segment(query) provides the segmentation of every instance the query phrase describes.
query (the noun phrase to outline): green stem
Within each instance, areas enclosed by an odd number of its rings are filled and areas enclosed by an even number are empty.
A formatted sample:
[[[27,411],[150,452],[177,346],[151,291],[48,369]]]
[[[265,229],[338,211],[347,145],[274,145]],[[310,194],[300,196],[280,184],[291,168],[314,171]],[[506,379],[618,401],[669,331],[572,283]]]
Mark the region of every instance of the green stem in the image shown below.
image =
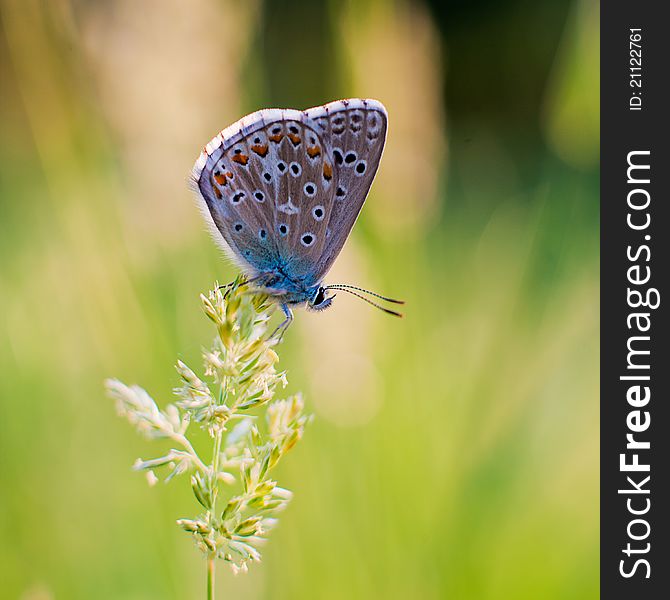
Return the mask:
[[[214,600],[215,596],[214,592],[215,584],[215,558],[214,554],[209,554],[207,560],[207,600]]]
[[[222,440],[223,431],[220,428],[216,433],[214,449],[214,454],[212,460],[212,488],[213,494],[211,511],[215,516],[215,508],[218,492],[218,478],[219,462]]]
[[[223,431],[223,427],[219,427],[216,432],[215,437],[214,451],[212,459],[211,485],[212,491],[212,504],[210,512],[212,518],[216,518],[216,510],[215,510],[218,492],[218,474]],[[222,405],[225,401],[226,391],[227,390],[228,378],[224,378],[221,384],[220,392]]]
[[[218,493],[218,471],[219,457],[223,432],[219,429],[216,434],[214,450],[214,455],[212,461],[212,504],[209,513],[209,518],[210,524],[216,520],[216,501]],[[207,600],[214,600],[215,563],[216,553],[210,553],[207,557]]]
[[[216,430],[214,449],[210,474],[211,478],[212,500],[211,507],[209,511],[209,522],[211,526],[216,520],[216,504],[218,493],[218,473],[222,440],[224,430],[220,428]],[[207,559],[207,600],[214,600],[215,564],[216,553],[209,553]]]

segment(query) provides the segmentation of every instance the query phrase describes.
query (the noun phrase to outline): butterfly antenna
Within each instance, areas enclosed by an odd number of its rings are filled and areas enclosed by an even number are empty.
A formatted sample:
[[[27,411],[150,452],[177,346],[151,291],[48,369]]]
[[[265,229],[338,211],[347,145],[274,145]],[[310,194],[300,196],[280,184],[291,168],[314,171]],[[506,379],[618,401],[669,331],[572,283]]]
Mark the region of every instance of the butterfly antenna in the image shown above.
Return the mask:
[[[401,300],[394,299],[387,297],[381,295],[366,289],[351,285],[345,284],[334,284],[329,286],[325,289],[341,289],[345,291],[348,290],[355,290],[360,292],[365,293],[385,301],[397,304],[405,304],[405,302]]]
[[[328,286],[329,287],[324,289],[337,289],[351,294],[359,298],[378,309],[388,314],[398,317],[404,316],[400,313],[386,308],[374,302],[360,294],[356,293],[356,292],[346,288],[342,287],[338,287]]]

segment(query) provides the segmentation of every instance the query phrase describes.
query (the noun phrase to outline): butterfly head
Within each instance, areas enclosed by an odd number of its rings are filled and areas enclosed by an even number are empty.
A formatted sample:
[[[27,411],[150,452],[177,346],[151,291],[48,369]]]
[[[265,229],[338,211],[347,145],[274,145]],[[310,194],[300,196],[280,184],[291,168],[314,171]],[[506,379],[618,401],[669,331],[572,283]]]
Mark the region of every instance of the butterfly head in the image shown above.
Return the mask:
[[[327,289],[322,286],[318,286],[315,290],[314,294],[308,302],[307,307],[312,310],[319,311],[327,309],[331,305],[336,294],[331,295],[333,296],[328,296]]]
[[[404,301],[392,299],[359,287],[346,284],[333,284],[325,287],[319,286],[312,288],[312,294],[310,298],[307,302],[307,307],[312,310],[319,311],[327,309],[332,303],[336,295],[328,296],[330,290],[342,291],[351,294],[388,314],[401,318],[403,314],[385,307],[371,300],[362,294],[370,295],[385,302],[396,304],[404,304]]]

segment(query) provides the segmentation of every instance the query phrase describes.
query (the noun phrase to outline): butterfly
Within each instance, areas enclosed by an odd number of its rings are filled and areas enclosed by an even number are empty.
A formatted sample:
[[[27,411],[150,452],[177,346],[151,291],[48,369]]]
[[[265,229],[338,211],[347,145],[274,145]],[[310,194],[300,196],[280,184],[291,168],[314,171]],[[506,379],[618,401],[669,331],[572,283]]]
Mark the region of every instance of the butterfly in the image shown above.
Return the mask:
[[[300,306],[319,311],[330,307],[335,296],[331,291],[345,291],[392,315],[401,316],[398,312],[381,306],[366,296],[397,304],[402,302],[347,284],[323,285],[323,280],[340,252],[360,212],[380,163],[387,131],[387,111],[380,102],[370,99],[345,99],[302,111],[290,109],[263,109],[246,116],[222,131],[206,145],[192,169],[192,183],[204,206],[203,211],[215,238],[247,277],[248,282],[278,302],[287,318],[279,328],[283,332],[293,319],[292,307]]]

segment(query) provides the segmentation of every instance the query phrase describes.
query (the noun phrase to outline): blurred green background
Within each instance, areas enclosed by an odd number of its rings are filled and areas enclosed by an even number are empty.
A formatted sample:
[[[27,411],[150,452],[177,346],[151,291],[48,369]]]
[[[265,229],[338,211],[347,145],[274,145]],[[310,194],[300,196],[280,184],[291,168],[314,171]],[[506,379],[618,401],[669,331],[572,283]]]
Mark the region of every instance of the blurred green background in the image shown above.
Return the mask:
[[[129,466],[158,451],[117,417],[101,386],[107,375],[141,384],[163,403],[171,400],[176,356],[195,366],[212,332],[199,307],[198,293],[235,275],[209,238],[185,182],[200,149],[215,133],[246,113],[268,105],[304,108],[346,96],[378,97],[391,114],[387,150],[363,214],[328,280],[353,283],[408,300],[405,320],[394,320],[345,295],[326,314],[299,313],[279,352],[293,391],[303,390],[315,420],[276,477],[296,494],[257,565],[244,577],[219,568],[219,598],[390,598],[513,599],[595,598],[598,593],[598,304],[599,14],[596,0],[357,1],[0,0],[0,598],[31,600],[95,598],[174,599],[204,597],[206,572],[200,554],[173,521],[197,511],[186,481],[151,488]]]

